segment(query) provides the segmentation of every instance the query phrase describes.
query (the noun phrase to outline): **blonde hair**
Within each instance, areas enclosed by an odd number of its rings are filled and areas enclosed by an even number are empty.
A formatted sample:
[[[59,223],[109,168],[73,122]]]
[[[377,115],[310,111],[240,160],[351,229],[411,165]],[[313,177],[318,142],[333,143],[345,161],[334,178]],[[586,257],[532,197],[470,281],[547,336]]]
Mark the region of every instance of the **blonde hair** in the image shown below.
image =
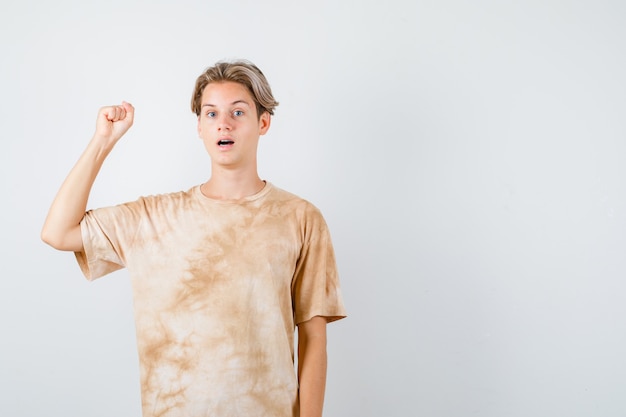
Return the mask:
[[[191,102],[191,110],[198,116],[200,116],[202,95],[205,88],[208,84],[216,82],[235,82],[244,85],[250,92],[255,102],[258,118],[266,111],[272,116],[274,113],[274,109],[279,103],[274,99],[268,82],[263,73],[251,62],[244,60],[231,61],[233,62],[222,61],[217,63],[213,66],[208,68],[197,78]]]

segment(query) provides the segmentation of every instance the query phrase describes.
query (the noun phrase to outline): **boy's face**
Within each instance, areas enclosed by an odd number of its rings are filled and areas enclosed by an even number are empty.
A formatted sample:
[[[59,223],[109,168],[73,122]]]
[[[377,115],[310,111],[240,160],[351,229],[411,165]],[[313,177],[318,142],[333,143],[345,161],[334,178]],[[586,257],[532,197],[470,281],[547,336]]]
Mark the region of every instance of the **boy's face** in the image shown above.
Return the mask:
[[[201,102],[201,110],[198,119],[198,132],[211,158],[213,165],[228,168],[256,168],[256,159],[259,136],[265,134],[269,128],[271,118],[267,111],[258,118],[254,100],[246,87],[241,84],[233,82],[218,82],[208,84],[204,89]]]

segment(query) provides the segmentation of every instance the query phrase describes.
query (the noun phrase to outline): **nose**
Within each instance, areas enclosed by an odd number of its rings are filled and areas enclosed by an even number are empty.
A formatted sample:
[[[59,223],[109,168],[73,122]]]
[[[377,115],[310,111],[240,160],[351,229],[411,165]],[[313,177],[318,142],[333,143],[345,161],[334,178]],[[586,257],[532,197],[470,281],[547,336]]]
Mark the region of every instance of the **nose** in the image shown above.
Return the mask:
[[[227,114],[221,114],[219,117],[217,126],[219,131],[229,131],[232,129],[232,125]]]

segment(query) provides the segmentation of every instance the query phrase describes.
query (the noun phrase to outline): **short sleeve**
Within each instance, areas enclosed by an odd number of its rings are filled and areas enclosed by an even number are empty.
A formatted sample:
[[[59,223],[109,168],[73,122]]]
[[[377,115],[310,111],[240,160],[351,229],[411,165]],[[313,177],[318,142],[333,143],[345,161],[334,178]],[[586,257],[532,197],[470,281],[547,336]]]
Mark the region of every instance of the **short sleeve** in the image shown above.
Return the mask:
[[[316,316],[323,316],[329,322],[346,317],[346,313],[342,297],[334,252],[328,227],[320,212],[315,208],[309,208],[305,217],[303,226],[304,234],[304,241],[300,255],[296,265],[292,291],[295,324],[299,324]]]
[[[80,224],[83,243],[83,252],[75,252],[76,259],[85,277],[89,280],[93,280],[125,267],[125,254],[131,244],[141,218],[136,214],[138,210],[130,208],[132,204],[137,205],[137,203],[128,203],[122,205],[91,210],[86,213]]]

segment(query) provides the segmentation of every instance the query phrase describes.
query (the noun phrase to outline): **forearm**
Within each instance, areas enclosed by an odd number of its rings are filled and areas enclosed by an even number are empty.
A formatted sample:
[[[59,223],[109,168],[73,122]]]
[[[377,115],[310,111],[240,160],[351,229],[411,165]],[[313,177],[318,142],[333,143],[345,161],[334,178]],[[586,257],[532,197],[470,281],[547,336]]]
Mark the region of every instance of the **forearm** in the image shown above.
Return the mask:
[[[111,148],[94,137],[68,175],[57,193],[50,208],[41,233],[42,240],[59,250],[82,250],[82,244],[80,237],[80,222],[84,216],[91,188],[102,165]]]
[[[326,381],[327,365],[326,336],[325,332],[326,320],[320,317],[315,317],[312,324],[320,330],[323,325],[323,331],[313,332],[305,332],[300,326],[298,352],[298,371],[299,385],[300,417],[321,417],[323,408]]]

